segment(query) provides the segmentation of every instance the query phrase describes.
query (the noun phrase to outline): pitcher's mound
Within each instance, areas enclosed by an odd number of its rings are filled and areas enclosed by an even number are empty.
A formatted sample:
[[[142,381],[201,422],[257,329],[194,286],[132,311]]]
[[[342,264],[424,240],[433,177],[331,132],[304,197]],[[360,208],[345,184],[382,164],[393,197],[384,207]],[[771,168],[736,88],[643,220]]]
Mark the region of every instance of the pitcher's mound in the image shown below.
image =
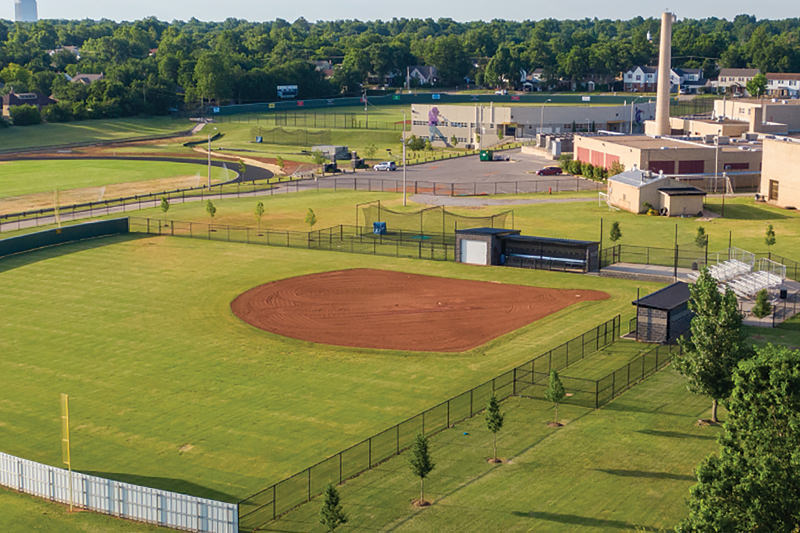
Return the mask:
[[[269,283],[243,293],[231,303],[232,312],[247,323],[273,333],[311,342],[352,347],[417,351],[459,352],[469,350],[580,301],[608,299],[608,294],[599,291],[552,289],[435,277],[397,272],[366,269],[354,269],[302,276]]]

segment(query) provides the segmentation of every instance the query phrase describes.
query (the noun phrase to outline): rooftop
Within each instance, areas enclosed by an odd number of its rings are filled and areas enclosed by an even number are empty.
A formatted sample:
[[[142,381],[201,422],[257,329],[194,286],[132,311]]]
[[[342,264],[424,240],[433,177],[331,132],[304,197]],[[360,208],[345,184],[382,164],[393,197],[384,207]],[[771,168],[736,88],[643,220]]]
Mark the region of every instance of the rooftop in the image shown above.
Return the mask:
[[[620,136],[595,136],[589,137],[596,140],[600,140],[607,143],[639,149],[660,149],[661,147],[678,148],[686,148],[687,144],[667,138],[657,138],[644,135],[622,135]],[[579,136],[582,137],[587,137],[589,136]]]
[[[456,234],[476,235],[506,235],[519,234],[520,230],[507,229],[497,228],[481,227],[479,228],[473,228],[460,230],[456,230]]]
[[[688,302],[690,298],[690,294],[689,285],[683,282],[678,282],[671,285],[631,303],[636,306],[668,311],[675,309]]]
[[[666,194],[668,196],[705,196],[708,194],[706,192],[696,187],[678,187],[676,188],[660,188],[659,192]]]
[[[637,187],[638,188],[668,179],[666,176],[650,172],[637,169],[627,170],[614,176],[608,178],[609,182],[616,182]]]

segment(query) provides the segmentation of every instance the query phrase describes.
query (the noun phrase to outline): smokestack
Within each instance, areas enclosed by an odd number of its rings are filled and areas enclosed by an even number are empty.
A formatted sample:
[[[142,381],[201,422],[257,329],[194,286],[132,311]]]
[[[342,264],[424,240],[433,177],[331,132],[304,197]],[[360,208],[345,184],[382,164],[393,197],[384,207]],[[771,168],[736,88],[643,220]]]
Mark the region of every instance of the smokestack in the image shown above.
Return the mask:
[[[672,29],[672,25],[675,20],[675,16],[669,12],[664,12],[662,16],[660,48],[657,86],[656,135],[671,135],[670,119],[670,100],[671,49]]]

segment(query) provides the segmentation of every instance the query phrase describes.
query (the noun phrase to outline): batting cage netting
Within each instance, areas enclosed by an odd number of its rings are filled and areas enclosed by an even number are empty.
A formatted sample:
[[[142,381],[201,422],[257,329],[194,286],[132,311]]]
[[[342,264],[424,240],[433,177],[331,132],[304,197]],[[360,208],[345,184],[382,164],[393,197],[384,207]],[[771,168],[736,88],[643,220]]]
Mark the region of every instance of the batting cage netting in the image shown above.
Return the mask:
[[[396,232],[411,232],[423,235],[453,234],[457,230],[481,227],[501,228],[514,229],[513,209],[491,215],[481,216],[473,216],[458,214],[447,210],[442,206],[431,207],[415,211],[398,211],[382,206],[380,201],[356,205],[356,225],[368,232],[373,232],[375,223],[386,223],[385,231],[389,234]]]

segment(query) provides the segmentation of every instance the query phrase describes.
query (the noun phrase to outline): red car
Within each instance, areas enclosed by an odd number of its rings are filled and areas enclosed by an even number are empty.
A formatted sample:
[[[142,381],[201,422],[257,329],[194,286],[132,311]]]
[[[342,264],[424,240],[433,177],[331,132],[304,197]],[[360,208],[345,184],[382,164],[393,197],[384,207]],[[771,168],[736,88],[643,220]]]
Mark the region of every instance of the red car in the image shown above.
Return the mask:
[[[541,176],[562,175],[562,168],[555,166],[551,166],[549,167],[545,167],[537,171],[536,174]]]

